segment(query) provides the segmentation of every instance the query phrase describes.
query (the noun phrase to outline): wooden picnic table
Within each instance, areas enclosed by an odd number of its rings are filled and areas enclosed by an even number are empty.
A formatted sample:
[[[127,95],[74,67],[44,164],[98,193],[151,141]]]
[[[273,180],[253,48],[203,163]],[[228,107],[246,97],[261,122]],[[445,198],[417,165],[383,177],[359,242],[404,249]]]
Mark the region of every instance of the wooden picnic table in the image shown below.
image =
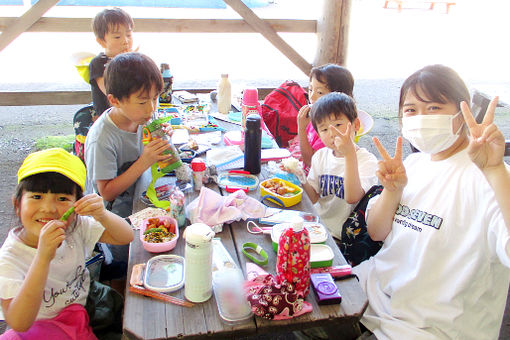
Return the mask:
[[[125,300],[123,334],[126,339],[198,339],[205,338],[230,339],[276,332],[297,330],[320,326],[335,326],[334,339],[354,339],[360,334],[358,322],[367,306],[367,299],[356,278],[335,281],[342,296],[342,301],[340,305],[318,306],[313,290],[306,299],[313,307],[313,312],[288,320],[272,321],[253,316],[244,323],[229,325],[223,321],[219,315],[214,294],[207,302],[196,304],[190,308],[179,306],[129,292],[129,282],[127,282]],[[239,268],[246,274],[246,258],[242,253],[242,244],[246,242],[254,242],[262,246],[269,255],[269,263],[262,267],[270,273],[275,273],[276,263],[276,254],[273,250],[269,235],[254,235],[247,232],[245,220],[223,225],[223,231],[217,234]],[[128,279],[131,274],[133,265],[147,262],[151,257],[160,254],[152,254],[144,250],[137,230],[130,248],[128,270]],[[145,191],[151,179],[149,170],[138,180],[133,212],[139,211],[147,207],[140,199],[141,192]],[[333,265],[347,264],[344,258],[330,235],[326,243],[334,250]],[[313,206],[304,193],[302,201],[291,209],[314,212]],[[175,248],[168,253],[184,256],[185,243],[181,235]],[[175,177],[164,177],[158,180],[157,185],[175,182]],[[198,196],[198,192],[193,191],[186,194],[187,203]],[[184,299],[184,288],[169,294]],[[265,166],[259,177],[262,181],[269,175]],[[220,123],[228,129],[238,129],[238,126],[222,122]],[[259,190],[250,191],[251,196],[260,199]],[[218,191],[216,184],[207,184],[209,188]]]

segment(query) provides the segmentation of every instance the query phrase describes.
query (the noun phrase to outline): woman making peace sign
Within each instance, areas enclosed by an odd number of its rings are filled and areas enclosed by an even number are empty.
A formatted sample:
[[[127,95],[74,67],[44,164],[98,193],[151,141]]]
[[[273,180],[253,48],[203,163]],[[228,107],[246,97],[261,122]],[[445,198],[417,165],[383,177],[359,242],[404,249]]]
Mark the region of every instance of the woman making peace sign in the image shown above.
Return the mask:
[[[422,152],[412,154],[402,162],[402,137],[398,138],[394,157],[390,156],[376,137],[374,142],[382,157],[377,175],[385,190],[369,208],[367,224],[368,232],[374,240],[384,240],[384,245],[376,255],[354,269],[368,297],[369,305],[361,321],[379,339],[494,339],[498,337],[506,300],[510,277],[510,173],[503,159],[505,144],[504,136],[493,122],[497,99],[492,100],[481,125],[476,123],[468,106],[469,93],[464,83],[452,69],[441,65],[432,65],[417,71],[406,80],[401,89],[399,111],[402,118],[402,135]]]

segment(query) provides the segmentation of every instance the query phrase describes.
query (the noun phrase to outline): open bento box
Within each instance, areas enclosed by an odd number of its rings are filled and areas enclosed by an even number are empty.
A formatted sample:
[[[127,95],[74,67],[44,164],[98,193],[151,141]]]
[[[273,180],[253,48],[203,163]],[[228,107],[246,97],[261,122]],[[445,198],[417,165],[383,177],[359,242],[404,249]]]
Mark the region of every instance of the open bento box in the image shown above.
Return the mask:
[[[154,217],[143,220],[140,230],[140,239],[145,250],[155,253],[164,252],[172,250],[175,246],[179,237],[179,230],[177,222],[174,218],[167,216],[160,216],[158,217]]]
[[[301,201],[303,189],[296,185],[288,181],[276,177],[265,180],[260,183],[260,194],[262,200],[267,199],[281,206],[285,207],[289,207],[297,204]]]

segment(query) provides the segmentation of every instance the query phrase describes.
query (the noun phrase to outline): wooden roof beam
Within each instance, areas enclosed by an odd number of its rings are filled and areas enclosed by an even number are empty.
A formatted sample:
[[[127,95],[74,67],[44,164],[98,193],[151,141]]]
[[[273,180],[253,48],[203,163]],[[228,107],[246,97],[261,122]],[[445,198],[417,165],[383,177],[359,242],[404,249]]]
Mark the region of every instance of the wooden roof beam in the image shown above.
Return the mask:
[[[0,36],[0,52],[22,33],[24,32],[36,22],[51,8],[60,0],[39,0],[10,26],[5,29]]]
[[[240,0],[224,0],[224,2],[237,12],[253,29],[261,34],[303,72],[308,76],[313,66],[309,63],[283,39],[278,34],[268,23],[261,19],[249,8]]]
[[[144,18],[134,18],[135,28],[135,32],[155,32],[190,33],[257,33],[245,20],[239,19],[166,19]],[[25,32],[92,32],[91,26],[92,18],[68,18],[42,17],[28,28]],[[278,32],[309,33],[316,33],[317,24],[317,20],[272,19],[263,20],[273,29]],[[19,19],[12,17],[0,17],[0,31],[6,31]]]

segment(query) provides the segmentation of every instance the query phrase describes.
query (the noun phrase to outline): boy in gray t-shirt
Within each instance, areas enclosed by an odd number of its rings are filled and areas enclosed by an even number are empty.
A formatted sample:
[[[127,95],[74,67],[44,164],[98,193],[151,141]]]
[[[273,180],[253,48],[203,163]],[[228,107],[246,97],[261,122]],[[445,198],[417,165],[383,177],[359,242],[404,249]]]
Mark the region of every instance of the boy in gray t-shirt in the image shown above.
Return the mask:
[[[163,81],[158,67],[150,58],[140,53],[131,52],[118,55],[108,64],[105,74],[105,84],[107,95],[112,107],[95,122],[88,133],[85,144],[85,161],[87,169],[86,192],[97,192],[103,197],[111,211],[123,217],[131,215],[135,183],[142,174],[153,164],[168,157],[162,153],[170,147],[169,142],[162,139],[153,140],[143,147],[142,140],[142,126],[149,121],[157,107],[158,98],[163,86]],[[113,257],[127,263],[128,248],[124,245],[122,249],[112,249]]]

